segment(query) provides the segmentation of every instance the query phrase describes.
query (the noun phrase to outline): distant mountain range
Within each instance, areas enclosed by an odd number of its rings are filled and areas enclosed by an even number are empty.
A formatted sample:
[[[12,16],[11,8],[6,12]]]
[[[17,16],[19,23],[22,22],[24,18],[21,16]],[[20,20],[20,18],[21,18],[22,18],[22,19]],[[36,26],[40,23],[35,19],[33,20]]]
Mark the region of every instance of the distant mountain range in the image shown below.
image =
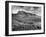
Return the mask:
[[[29,13],[24,12],[26,11],[18,11],[18,13],[16,14],[12,14],[13,18],[16,19],[27,22],[34,21],[40,21],[41,19],[41,17],[35,14]]]
[[[17,15],[25,15],[29,16],[27,15],[34,16],[39,16],[37,15],[32,13],[28,13],[24,11],[18,11]]]

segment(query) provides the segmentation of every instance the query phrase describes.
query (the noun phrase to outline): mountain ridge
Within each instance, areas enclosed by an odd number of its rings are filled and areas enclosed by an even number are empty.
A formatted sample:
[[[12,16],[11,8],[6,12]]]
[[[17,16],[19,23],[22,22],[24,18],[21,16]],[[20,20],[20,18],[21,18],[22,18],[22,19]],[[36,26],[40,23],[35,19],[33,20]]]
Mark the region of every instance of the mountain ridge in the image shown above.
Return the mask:
[[[29,15],[34,16],[38,16],[38,15],[31,13],[27,13],[24,11],[18,11],[17,15]]]

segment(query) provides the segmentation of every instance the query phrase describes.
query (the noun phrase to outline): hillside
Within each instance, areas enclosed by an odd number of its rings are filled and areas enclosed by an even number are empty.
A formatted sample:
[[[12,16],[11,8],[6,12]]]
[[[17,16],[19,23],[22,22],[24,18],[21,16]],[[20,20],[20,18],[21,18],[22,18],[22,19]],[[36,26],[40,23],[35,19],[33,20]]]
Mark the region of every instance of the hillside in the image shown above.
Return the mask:
[[[41,16],[39,16],[35,14],[32,14],[32,13],[27,13],[25,11],[18,11],[18,13],[17,14],[12,14],[12,25],[13,25],[13,30],[16,30],[17,29],[17,30],[30,30],[30,29],[32,30],[33,28],[34,30],[37,29],[37,27],[40,27],[38,29],[41,29],[41,27],[40,26],[42,25],[40,23],[41,23]],[[20,29],[19,29],[20,28]],[[22,29],[21,29],[22,28]]]

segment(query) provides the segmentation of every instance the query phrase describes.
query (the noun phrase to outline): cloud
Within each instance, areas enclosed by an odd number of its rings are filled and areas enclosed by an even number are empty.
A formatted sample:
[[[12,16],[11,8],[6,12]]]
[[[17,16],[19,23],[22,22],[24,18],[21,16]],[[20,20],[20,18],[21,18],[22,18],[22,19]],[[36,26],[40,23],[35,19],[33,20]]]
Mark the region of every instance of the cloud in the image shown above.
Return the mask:
[[[21,10],[25,11],[29,13],[37,14],[37,15],[41,16],[41,7],[37,7],[27,6],[17,6],[13,5],[12,8],[12,13],[16,13],[20,10],[21,12]]]

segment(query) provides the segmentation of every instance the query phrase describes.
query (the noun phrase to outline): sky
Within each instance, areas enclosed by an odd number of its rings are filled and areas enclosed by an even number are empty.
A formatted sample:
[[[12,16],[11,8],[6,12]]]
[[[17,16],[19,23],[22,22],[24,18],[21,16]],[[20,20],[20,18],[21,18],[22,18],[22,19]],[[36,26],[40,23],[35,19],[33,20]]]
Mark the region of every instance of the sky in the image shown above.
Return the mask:
[[[30,6],[19,6],[13,5],[12,8],[12,10],[11,10],[13,14],[15,14],[19,11],[26,11],[27,13],[31,13],[41,16],[41,7],[36,7],[32,6],[34,7]]]

